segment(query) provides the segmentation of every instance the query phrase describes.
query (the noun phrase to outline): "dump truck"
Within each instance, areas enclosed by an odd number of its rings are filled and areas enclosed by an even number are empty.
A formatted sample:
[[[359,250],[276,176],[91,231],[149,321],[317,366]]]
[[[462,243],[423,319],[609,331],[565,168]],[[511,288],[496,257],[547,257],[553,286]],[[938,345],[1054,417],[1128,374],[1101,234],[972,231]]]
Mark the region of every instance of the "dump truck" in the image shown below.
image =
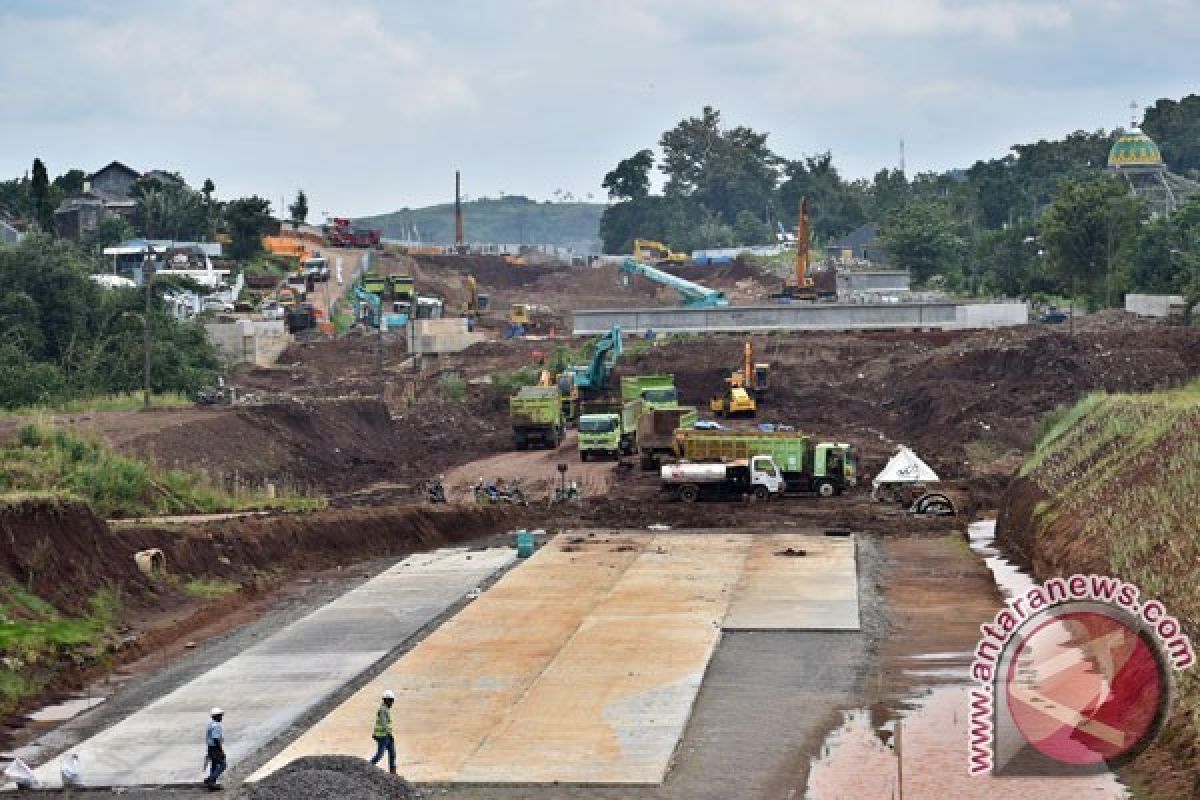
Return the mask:
[[[643,376],[622,376],[621,381],[621,395],[623,400],[642,399],[644,406],[644,410],[679,407],[678,395],[674,382],[674,375],[647,375]]]
[[[616,458],[636,452],[638,421],[642,414],[642,403],[640,399],[621,402],[587,402],[583,404],[578,422],[579,453],[582,461],[587,461],[595,457],[611,456]]]
[[[676,406],[664,408],[653,408],[644,411],[638,423],[637,443],[642,469],[647,471],[657,469],[661,464],[664,457],[674,457],[675,449],[675,434],[677,429],[690,429],[698,418],[697,409],[693,407]]]
[[[564,439],[564,425],[560,395],[556,387],[530,387],[522,387],[517,394],[510,398],[510,416],[513,432],[514,445],[517,450],[522,450],[532,445],[556,448]]]
[[[813,443],[801,432],[717,431],[680,429],[675,433],[675,456],[692,461],[714,461],[770,455],[781,468],[788,492],[807,492],[830,498],[857,484],[857,455],[852,445],[841,443]]]
[[[661,467],[660,473],[663,491],[685,502],[692,502],[704,498],[734,498],[752,495],[757,499],[764,500],[782,493],[785,483],[778,466],[772,457],[764,455],[718,463],[695,463],[685,462]]]

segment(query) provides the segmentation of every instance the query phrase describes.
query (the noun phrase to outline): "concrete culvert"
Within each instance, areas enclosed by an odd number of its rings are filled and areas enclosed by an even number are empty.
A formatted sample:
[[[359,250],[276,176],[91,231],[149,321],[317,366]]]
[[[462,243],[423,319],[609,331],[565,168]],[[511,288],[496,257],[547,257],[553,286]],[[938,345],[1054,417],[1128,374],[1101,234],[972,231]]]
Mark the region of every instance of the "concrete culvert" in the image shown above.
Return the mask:
[[[155,548],[140,551],[134,554],[134,560],[139,570],[147,577],[154,578],[161,576],[166,570],[166,559],[162,550]]]
[[[400,777],[392,775],[363,759],[349,756],[314,756],[297,759],[256,784],[245,786],[237,796],[241,800],[359,800],[415,800],[422,796]]]

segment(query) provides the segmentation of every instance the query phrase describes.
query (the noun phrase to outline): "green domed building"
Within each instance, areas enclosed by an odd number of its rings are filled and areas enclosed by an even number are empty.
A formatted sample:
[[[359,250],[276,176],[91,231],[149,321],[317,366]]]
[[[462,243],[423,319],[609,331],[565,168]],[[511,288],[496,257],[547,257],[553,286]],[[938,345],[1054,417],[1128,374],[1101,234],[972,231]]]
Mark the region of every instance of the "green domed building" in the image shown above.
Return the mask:
[[[1152,214],[1170,214],[1183,202],[1200,191],[1195,183],[1169,172],[1156,142],[1135,126],[1126,131],[1120,131],[1109,152],[1106,170],[1124,178],[1133,193],[1145,201]]]
[[[1110,170],[1141,169],[1164,170],[1165,166],[1159,148],[1151,138],[1135,127],[1130,131],[1121,133],[1109,152],[1107,164]]]

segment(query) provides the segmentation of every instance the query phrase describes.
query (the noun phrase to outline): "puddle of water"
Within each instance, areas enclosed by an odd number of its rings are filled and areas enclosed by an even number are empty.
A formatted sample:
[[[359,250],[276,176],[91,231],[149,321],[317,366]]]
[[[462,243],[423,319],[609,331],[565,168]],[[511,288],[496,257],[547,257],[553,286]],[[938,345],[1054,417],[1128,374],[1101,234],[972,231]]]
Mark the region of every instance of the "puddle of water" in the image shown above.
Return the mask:
[[[101,697],[83,697],[71,699],[57,704],[46,706],[27,715],[26,719],[33,723],[54,723],[67,721],[82,713],[103,703],[108,698],[100,696]]]
[[[967,764],[969,682],[967,668],[973,652],[941,652],[907,656],[917,667],[903,670],[906,675],[944,684],[901,699],[899,717],[877,727],[866,708],[844,712],[842,725],[826,738],[820,756],[812,764],[805,800],[846,800],[850,798],[899,798],[900,761],[895,748],[897,724],[902,727],[903,797],[910,800],[972,799],[1037,800],[1125,800],[1129,795],[1113,774],[1079,777],[1000,777],[969,775]],[[969,525],[970,546],[986,563],[1000,589],[1009,599],[1028,590],[1035,581],[994,547],[995,521],[982,521]],[[954,678],[953,685],[945,685],[944,678]]]
[[[967,771],[968,720],[966,711],[969,686],[939,687],[917,701],[911,711],[902,717],[903,795],[907,800],[942,800],[947,797],[998,800],[1078,800],[1121,800],[1129,796],[1112,774],[1081,777],[1016,777],[972,776]],[[847,800],[851,798],[898,798],[899,761],[895,749],[894,722],[879,730],[873,727],[868,711],[860,709],[845,713],[843,724],[827,739],[821,755],[812,765],[805,800]]]
[[[968,525],[968,530],[970,547],[983,558],[986,564],[993,574],[996,583],[1005,594],[1006,599],[1010,599],[1027,591],[1035,585],[1033,579],[1018,566],[1007,559],[994,545],[996,520],[982,520]]]

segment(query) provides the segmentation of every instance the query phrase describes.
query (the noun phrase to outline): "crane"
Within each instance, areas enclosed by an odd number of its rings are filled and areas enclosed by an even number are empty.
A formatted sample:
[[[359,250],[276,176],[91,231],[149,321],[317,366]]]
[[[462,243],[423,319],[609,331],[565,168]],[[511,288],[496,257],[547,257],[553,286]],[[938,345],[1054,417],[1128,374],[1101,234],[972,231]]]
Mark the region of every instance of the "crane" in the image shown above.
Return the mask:
[[[710,308],[729,305],[729,301],[722,292],[673,275],[657,268],[627,257],[621,268],[621,272],[626,275],[641,275],[654,282],[670,287],[680,294],[685,306]]]
[[[810,219],[808,202],[805,198],[801,201],[796,239],[796,249],[795,284],[785,283],[780,292],[771,297],[775,299],[790,300],[814,301],[818,298],[813,279],[809,274]]]

